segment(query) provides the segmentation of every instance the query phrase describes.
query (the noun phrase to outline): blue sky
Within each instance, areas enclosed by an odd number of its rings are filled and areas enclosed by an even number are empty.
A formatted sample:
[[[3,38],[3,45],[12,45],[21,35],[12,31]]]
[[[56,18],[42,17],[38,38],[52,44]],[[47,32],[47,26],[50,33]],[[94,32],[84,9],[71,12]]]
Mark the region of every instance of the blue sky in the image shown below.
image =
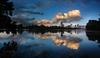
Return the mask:
[[[67,12],[71,10],[76,10],[74,9],[80,10],[82,19],[79,21],[74,22],[74,23],[85,24],[89,21],[88,20],[92,19],[96,19],[100,17],[100,0],[13,0],[15,9],[14,14],[15,15],[17,15],[22,14],[26,16],[24,17],[28,19],[24,19],[25,21],[34,20],[31,18],[40,19],[46,19],[50,20],[59,12],[64,12],[62,13]]]

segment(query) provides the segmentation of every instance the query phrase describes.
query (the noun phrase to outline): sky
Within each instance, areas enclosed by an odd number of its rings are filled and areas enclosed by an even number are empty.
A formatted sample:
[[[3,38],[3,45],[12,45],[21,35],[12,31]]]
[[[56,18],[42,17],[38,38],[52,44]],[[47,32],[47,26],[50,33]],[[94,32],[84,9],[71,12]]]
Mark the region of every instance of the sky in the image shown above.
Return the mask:
[[[85,25],[88,21],[88,20],[92,19],[91,20],[95,19],[96,21],[100,16],[100,0],[12,0],[14,4],[14,8],[15,8],[13,17],[15,18],[12,20],[16,20],[20,22],[25,23],[30,22],[34,20],[41,20],[45,19],[48,20],[52,20],[52,18],[54,18],[57,14],[57,13],[61,12],[62,13],[66,13],[72,10],[79,10],[80,12],[81,19],[80,20],[76,20],[75,22],[75,20],[71,22],[63,22],[67,24],[68,23],[78,24]]]

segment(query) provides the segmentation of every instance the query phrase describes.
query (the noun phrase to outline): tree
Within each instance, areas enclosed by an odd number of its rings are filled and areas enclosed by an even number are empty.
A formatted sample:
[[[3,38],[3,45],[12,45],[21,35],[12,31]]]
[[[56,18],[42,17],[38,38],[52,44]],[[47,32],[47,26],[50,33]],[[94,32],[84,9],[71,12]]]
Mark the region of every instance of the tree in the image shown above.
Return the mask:
[[[8,0],[0,0],[0,13],[1,15],[5,14],[8,15],[12,15],[12,11],[14,10],[13,5],[13,3]]]
[[[13,3],[8,0],[0,0],[0,26],[1,28],[5,28],[8,27],[8,29],[11,24],[11,18],[8,16],[12,16],[13,10],[14,10],[13,5]]]

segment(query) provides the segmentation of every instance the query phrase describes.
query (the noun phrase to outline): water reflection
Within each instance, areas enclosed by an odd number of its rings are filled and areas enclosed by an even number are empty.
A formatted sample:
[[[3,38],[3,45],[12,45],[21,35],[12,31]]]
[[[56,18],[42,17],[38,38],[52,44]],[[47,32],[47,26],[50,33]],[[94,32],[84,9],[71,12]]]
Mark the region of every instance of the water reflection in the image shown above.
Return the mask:
[[[42,33],[37,34],[33,34],[34,37],[37,37],[41,39],[49,39],[50,38],[56,46],[63,46],[67,47],[71,49],[78,49],[79,47],[79,43],[81,40],[77,37],[75,37],[67,36],[67,34],[62,36],[62,32],[60,37],[59,34],[60,33],[55,33],[47,32],[49,33],[40,34]],[[63,34],[64,34],[64,33],[63,32]]]
[[[94,32],[90,31],[86,31],[86,34],[89,39],[90,40],[96,42],[100,45],[100,31],[92,31]]]
[[[79,44],[80,40],[76,38],[72,39],[71,38],[69,39],[66,38],[64,39],[57,37],[55,38],[53,38],[53,42],[58,46],[62,45],[67,47],[71,49],[78,49],[79,48]]]
[[[14,41],[10,41],[12,42],[4,43],[3,47],[0,49],[0,58],[12,58],[15,53],[17,49],[17,43]]]
[[[12,58],[10,57],[15,58],[85,58],[83,57],[88,58],[95,58],[100,57],[99,54],[100,54],[99,41],[100,43],[99,37],[100,39],[99,32],[86,32],[83,30],[65,30],[67,31],[51,32],[42,32],[41,34],[41,32],[19,31],[0,31],[0,58],[2,58],[6,55],[8,56],[7,57]],[[11,52],[8,52],[9,51]]]
[[[22,34],[23,31],[21,30],[0,30],[0,34],[1,36],[4,35],[13,35]]]

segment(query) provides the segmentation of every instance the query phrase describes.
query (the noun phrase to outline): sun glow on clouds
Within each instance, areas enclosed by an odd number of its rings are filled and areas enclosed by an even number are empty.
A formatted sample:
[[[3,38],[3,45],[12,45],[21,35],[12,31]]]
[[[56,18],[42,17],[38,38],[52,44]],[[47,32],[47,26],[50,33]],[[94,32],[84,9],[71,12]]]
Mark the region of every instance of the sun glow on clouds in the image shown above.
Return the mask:
[[[80,17],[81,15],[80,16],[80,11],[78,10],[72,10],[67,13],[59,13],[55,16],[54,21],[58,21],[65,20],[70,20],[72,18]],[[74,19],[73,18],[73,20],[74,20]]]
[[[54,18],[53,18],[50,20],[46,19],[38,20],[34,22],[33,20],[33,22],[40,26],[40,25],[47,26],[53,26],[51,25],[56,24],[62,21],[66,21],[65,22],[69,21],[73,21],[80,20],[81,19],[80,10],[72,10],[66,13],[64,13],[60,12],[55,15]]]
[[[76,49],[77,50],[78,49],[80,44],[78,43],[80,42],[75,39],[76,40],[72,39],[74,40],[70,40],[71,38],[70,39],[66,38],[54,37],[52,38],[54,39],[52,39],[54,43],[58,46],[61,46],[62,45],[71,49]]]
[[[44,19],[36,22],[38,23],[36,24],[46,26],[51,26],[52,25],[52,21],[51,21]]]
[[[68,48],[77,50],[78,49],[80,45],[80,41],[79,38],[75,37],[66,37],[68,36],[62,37],[57,34],[58,33],[53,33],[47,32],[49,33],[39,34],[34,34],[34,37],[36,37],[40,39],[45,39],[46,40],[50,38],[51,38],[52,42],[57,46],[63,46],[68,47]]]

